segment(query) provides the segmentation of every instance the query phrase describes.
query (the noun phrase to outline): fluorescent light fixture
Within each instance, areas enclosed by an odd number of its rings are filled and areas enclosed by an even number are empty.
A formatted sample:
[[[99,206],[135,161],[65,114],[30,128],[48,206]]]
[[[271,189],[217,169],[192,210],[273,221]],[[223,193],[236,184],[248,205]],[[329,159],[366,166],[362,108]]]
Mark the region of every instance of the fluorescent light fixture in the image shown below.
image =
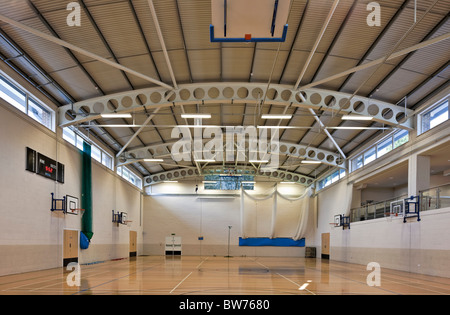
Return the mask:
[[[128,113],[129,114],[112,113],[108,114],[101,114],[101,117],[104,118],[132,118],[132,115]]]
[[[284,181],[279,183],[283,184],[297,184],[294,182],[290,182],[289,182]]]
[[[213,159],[197,159],[194,161],[199,162],[215,162],[215,160]]]
[[[89,128],[97,128],[101,127],[106,128],[129,128],[134,127],[132,128],[141,127],[140,125],[136,125],[120,124],[109,124],[107,125],[80,125],[80,127]]]
[[[312,129],[312,127],[302,126],[257,126],[258,129]]]
[[[303,164],[321,164],[321,162],[319,161],[315,161],[305,160],[300,162]]]
[[[174,127],[182,128],[221,128],[221,126],[215,125],[203,125],[199,124],[201,125],[179,125],[173,127],[176,128]]]
[[[245,184],[254,184],[257,182],[253,181],[243,181],[240,183]]]
[[[144,162],[164,162],[164,160],[162,159],[144,159]]]
[[[187,118],[194,118],[207,119],[211,118],[211,114],[182,114],[181,117],[186,119]]]
[[[373,117],[360,115],[343,115],[341,119],[344,120],[365,120],[370,121],[368,120],[373,120]]]
[[[392,128],[378,127],[357,127],[347,126],[349,127],[343,126],[338,126],[336,127],[326,127],[326,129],[330,129],[345,130],[387,130]]]
[[[203,183],[208,184],[215,184],[218,182],[216,181],[203,181]]]
[[[292,115],[281,115],[269,114],[265,114],[260,117],[263,119],[291,119],[292,117]]]
[[[250,163],[267,163],[270,161],[266,160],[249,160]]]
[[[292,126],[257,126],[258,129],[293,129],[296,127]]]

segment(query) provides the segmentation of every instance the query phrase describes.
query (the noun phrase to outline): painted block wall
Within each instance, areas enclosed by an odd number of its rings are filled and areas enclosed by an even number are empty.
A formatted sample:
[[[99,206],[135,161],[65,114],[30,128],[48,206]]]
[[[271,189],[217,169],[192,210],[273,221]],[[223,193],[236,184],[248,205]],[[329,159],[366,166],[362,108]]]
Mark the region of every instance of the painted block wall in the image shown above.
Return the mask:
[[[338,205],[344,203],[347,189],[351,189],[346,181],[342,181],[319,193],[318,198],[318,227],[316,239],[320,240],[320,233],[330,233],[330,259],[340,261],[365,265],[371,262],[378,262],[382,268],[386,268],[437,276],[450,277],[450,270],[447,265],[450,260],[450,234],[447,229],[450,224],[450,208],[425,211],[421,213],[421,221],[418,222],[416,218],[408,218],[407,223],[403,223],[403,218],[399,217],[391,219],[383,218],[351,223],[351,228],[344,230],[340,227],[332,227],[327,223],[332,222],[334,215],[344,213]],[[316,246],[320,257],[320,242]]]
[[[64,229],[81,230],[81,215],[65,215],[59,212],[51,213],[51,192],[55,193],[56,199],[68,195],[80,198],[81,184],[81,160],[79,150],[61,138],[61,129],[57,128],[57,135],[41,126],[0,100],[0,142],[1,146],[0,157],[3,167],[0,168],[0,236],[0,275],[53,268],[62,266],[63,234]],[[128,257],[129,239],[129,230],[138,231],[138,251],[142,249],[141,204],[141,191],[125,181],[113,172],[94,160],[92,166],[93,188],[93,223],[94,235],[88,250],[79,250],[79,263],[87,263],[125,257]],[[65,184],[60,184],[25,170],[26,148],[27,146],[65,165]],[[131,228],[123,225],[118,227],[110,221],[113,209],[128,212],[128,218],[133,221]]]
[[[330,259],[366,265],[370,262],[378,262],[382,268],[386,268],[436,276],[450,277],[450,270],[447,265],[450,260],[450,233],[448,233],[448,225],[450,221],[450,208],[422,212],[421,221],[417,221],[417,218],[409,218],[405,224],[400,216],[391,220],[383,218],[353,223],[350,230],[343,230],[335,227],[330,234]]]

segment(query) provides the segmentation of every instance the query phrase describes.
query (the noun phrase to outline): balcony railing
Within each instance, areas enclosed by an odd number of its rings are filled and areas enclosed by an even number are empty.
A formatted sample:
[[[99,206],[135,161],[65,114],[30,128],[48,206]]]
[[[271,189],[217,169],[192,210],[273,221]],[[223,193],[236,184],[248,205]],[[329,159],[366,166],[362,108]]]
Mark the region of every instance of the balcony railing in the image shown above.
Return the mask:
[[[378,202],[369,203],[363,206],[357,208],[351,209],[350,218],[351,222],[355,222],[368,220],[386,217],[390,216],[391,208],[391,202],[392,202],[404,199],[408,197],[407,195],[401,195],[401,196]]]
[[[402,216],[404,209],[404,202],[402,205],[402,201],[410,196],[402,195],[397,197],[383,201],[370,203],[360,207],[351,209],[350,216],[351,222],[355,222],[387,217],[394,215]],[[450,207],[450,184],[445,184],[422,191],[419,192],[420,202],[420,212]],[[392,207],[396,205],[400,206],[398,211]]]
[[[425,190],[420,192],[421,205],[420,210],[423,211],[438,209],[450,207],[450,184],[446,184]]]

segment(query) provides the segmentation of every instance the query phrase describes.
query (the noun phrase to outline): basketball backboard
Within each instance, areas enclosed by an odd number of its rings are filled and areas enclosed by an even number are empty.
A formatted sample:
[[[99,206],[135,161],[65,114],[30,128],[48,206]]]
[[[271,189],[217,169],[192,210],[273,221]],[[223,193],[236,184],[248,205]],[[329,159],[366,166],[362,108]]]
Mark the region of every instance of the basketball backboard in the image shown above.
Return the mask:
[[[211,0],[212,18],[212,22],[210,26],[210,38],[211,42],[285,42],[288,27],[287,22],[291,0]]]
[[[66,208],[67,213],[76,215],[78,210],[79,210],[78,202],[78,198],[68,195],[66,197],[66,203],[67,201]]]
[[[341,226],[342,215],[335,215],[334,218],[334,225],[337,226]]]

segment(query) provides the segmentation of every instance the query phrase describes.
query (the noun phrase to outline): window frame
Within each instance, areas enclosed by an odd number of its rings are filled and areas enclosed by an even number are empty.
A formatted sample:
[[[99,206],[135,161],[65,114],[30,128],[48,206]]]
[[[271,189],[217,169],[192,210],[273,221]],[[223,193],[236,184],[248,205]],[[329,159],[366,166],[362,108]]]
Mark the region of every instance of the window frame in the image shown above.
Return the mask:
[[[409,141],[409,132],[406,130],[402,130],[395,132],[392,137],[393,147],[392,151],[393,150],[394,150],[401,146]],[[399,141],[405,138],[407,138],[407,140],[403,142],[399,143],[395,143],[397,142],[395,141]],[[397,138],[397,140],[396,140],[396,136],[401,134],[405,134],[402,136]]]
[[[204,190],[212,190],[231,191],[240,190],[241,186],[246,190],[254,190],[255,185],[254,184],[254,175],[250,175],[244,174],[230,176],[222,174],[212,174],[204,176]],[[206,183],[208,182],[216,182],[214,183]],[[228,179],[234,179],[232,180],[226,180]]]
[[[51,108],[41,101],[4,73],[0,70],[0,92],[5,95],[0,94],[0,98],[13,107],[20,111],[26,115],[34,121],[45,127],[51,131],[55,133],[56,131],[56,112]],[[49,117],[46,121],[40,120],[36,116],[35,114],[31,112],[30,108],[35,108],[38,107],[42,111],[46,113]],[[20,96],[22,99],[19,100],[15,98]]]
[[[419,115],[418,124],[417,128],[419,132],[419,135],[431,130],[436,127],[437,127],[450,120],[450,95],[447,95],[447,96],[434,103],[434,104],[421,113]],[[431,121],[433,120],[427,120],[423,118],[428,115],[430,115],[433,111],[446,104],[447,110],[447,119],[440,122],[435,125],[431,126]],[[426,127],[424,126],[425,122],[426,121],[428,125]]]
[[[377,158],[377,147],[376,145],[372,147],[371,147],[363,153],[363,166],[364,166],[376,160]]]
[[[117,167],[116,173],[122,178],[134,186],[140,189],[141,190],[143,189],[142,184],[143,182],[141,178],[131,170],[125,166],[121,166]]]
[[[359,153],[349,160],[349,169],[350,173],[362,168],[368,164],[376,160],[398,148],[410,141],[410,134],[408,130],[404,129],[400,129],[391,133],[386,137],[382,138]],[[380,155],[379,154],[380,150],[379,149],[380,145],[384,144],[389,142],[392,149]],[[373,150],[375,158],[367,162],[367,153]],[[406,138],[406,140],[396,144],[395,142]],[[362,165],[358,166],[358,161],[362,162]],[[403,136],[397,138],[397,136],[403,134]]]
[[[338,169],[328,174],[320,180],[318,182],[318,191],[335,183],[338,182],[345,177],[347,173],[345,169]]]
[[[77,132],[71,127],[65,127],[61,129],[63,129],[62,136],[63,139],[78,149],[83,151],[83,142],[87,142],[91,145],[91,158],[109,169],[114,171],[113,157],[99,146],[94,143],[81,134]],[[92,153],[95,149],[100,152],[100,160],[95,158]],[[108,165],[105,163],[109,162]]]
[[[379,158],[390,152],[394,149],[393,146],[393,138],[391,137],[387,137],[389,138],[384,139],[377,143],[376,148],[376,152],[377,158]],[[380,146],[381,146],[387,143],[390,143],[382,148],[382,150],[380,150]],[[390,147],[390,149],[388,150],[384,150],[386,147]],[[381,153],[383,149],[385,152],[380,155],[380,151]]]

